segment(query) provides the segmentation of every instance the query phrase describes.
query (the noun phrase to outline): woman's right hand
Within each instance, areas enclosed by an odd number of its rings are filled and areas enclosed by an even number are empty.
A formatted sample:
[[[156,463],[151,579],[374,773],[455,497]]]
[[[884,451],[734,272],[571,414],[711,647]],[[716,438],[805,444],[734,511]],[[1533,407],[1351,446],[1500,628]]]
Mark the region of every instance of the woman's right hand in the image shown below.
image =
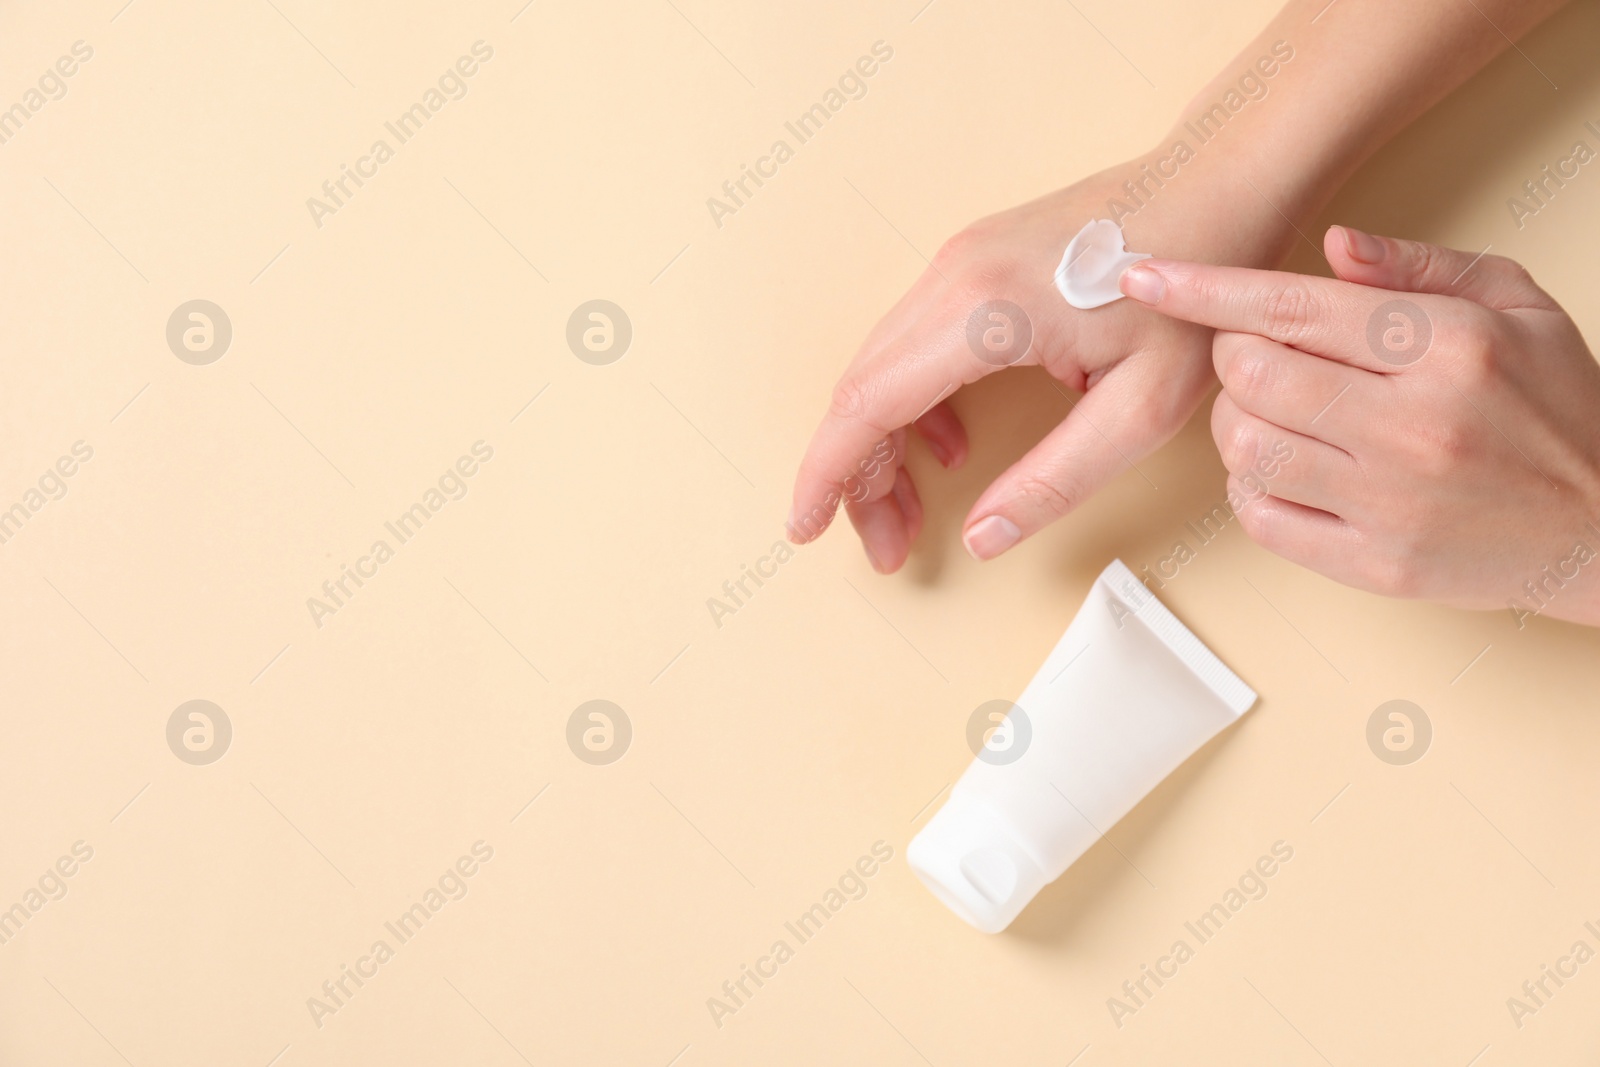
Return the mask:
[[[1229,494],[1251,499],[1242,480],[1277,456],[1260,496],[1238,511],[1241,526],[1263,547],[1340,582],[1375,592],[1479,609],[1511,607],[1519,624],[1537,613],[1600,626],[1600,531],[1593,525],[1600,514],[1600,370],[1573,319],[1512,260],[1334,227],[1324,240],[1337,280],[1149,259],[1122,277],[1123,291],[1174,317],[1217,327],[1213,356],[1223,386],[1212,415],[1213,432],[1230,477]]]

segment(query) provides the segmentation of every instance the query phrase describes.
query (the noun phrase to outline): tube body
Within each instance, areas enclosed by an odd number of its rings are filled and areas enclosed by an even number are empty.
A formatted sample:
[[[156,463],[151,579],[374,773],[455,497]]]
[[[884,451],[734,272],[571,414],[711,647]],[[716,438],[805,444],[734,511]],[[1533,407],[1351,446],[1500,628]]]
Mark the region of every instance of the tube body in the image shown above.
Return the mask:
[[[959,779],[946,803],[907,847],[907,862],[942,902],[985,933],[1002,931],[1043,886],[1054,880],[1169,773],[1252,705],[1257,695],[1172,615],[1121,561],[1114,561],[1097,579],[1079,613],[1019,699],[1005,713],[987,742],[973,744],[979,755]]]

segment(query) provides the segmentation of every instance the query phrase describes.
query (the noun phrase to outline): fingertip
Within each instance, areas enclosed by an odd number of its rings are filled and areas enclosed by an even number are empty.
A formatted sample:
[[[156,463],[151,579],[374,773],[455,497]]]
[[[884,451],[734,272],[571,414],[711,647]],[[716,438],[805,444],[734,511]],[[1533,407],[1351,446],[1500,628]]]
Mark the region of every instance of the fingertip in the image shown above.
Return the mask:
[[[925,438],[927,444],[942,467],[951,471],[959,470],[968,459],[969,449],[963,433],[958,439],[940,438],[941,439]]]
[[[864,551],[869,563],[877,573],[886,575],[894,573],[903,565],[909,553],[909,538],[906,519],[897,496],[893,493],[870,502],[848,505],[851,520],[861,539]]]
[[[905,524],[908,552],[910,543],[914,542],[922,530],[924,519],[924,509],[909,470],[901,467],[893,488],[893,494],[900,507]]]
[[[1329,227],[1324,242],[1325,254],[1336,278],[1342,281],[1382,288],[1395,288],[1402,284],[1399,279],[1403,266],[1395,242],[1352,227],[1337,225]]]
[[[1342,276],[1341,265],[1351,259],[1345,234],[1345,227],[1338,225],[1330,225],[1324,233],[1322,249],[1325,257],[1333,268],[1336,276]]]
[[[1366,266],[1374,266],[1384,261],[1388,256],[1389,249],[1384,239],[1355,228],[1340,225],[1331,227],[1325,245],[1338,245],[1347,258],[1358,264]]]
[[[1140,261],[1125,271],[1119,280],[1119,289],[1124,295],[1141,303],[1154,306],[1159,303],[1167,292],[1167,281],[1163,274],[1152,265],[1150,261]]]
[[[791,507],[785,526],[786,537],[791,544],[802,546],[810,543],[818,538],[831,524],[836,514],[836,505],[832,508],[821,506],[806,507],[803,502],[804,498],[797,496]],[[805,517],[803,521],[799,517],[803,513]]]
[[[990,560],[1007,551],[1021,540],[1021,530],[1014,522],[1002,515],[990,515],[970,525],[963,533],[963,544],[972,557],[981,562]]]
[[[941,402],[917,419],[914,425],[935,458],[945,469],[957,470],[967,459],[968,443],[963,424],[947,402]]]

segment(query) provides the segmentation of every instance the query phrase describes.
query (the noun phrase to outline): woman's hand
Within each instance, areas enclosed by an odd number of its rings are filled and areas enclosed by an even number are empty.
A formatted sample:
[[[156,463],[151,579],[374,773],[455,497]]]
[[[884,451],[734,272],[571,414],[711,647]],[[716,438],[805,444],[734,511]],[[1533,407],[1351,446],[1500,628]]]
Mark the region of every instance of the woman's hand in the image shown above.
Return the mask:
[[[968,454],[965,432],[946,400],[952,392],[1011,361],[1040,364],[1061,383],[1087,392],[1066,419],[983,493],[964,523],[964,542],[975,557],[990,559],[1069,510],[1118,472],[1173,436],[1209,385],[1207,330],[1155,317],[1122,303],[1089,311],[1073,310],[1053,289],[1053,274],[1069,239],[1094,217],[1122,222],[1130,249],[1166,257],[1253,267],[1273,267],[1295,237],[1290,220],[1310,217],[1367,155],[1552,11],[1564,0],[1415,0],[1402,6],[1377,0],[1289,0],[1277,17],[1192,99],[1156,151],[1029,204],[983,220],[948,242],[931,267],[870,334],[843,378],[800,466],[788,524],[791,539],[802,544],[822,533],[843,501],[876,570],[888,573],[900,568],[921,525],[921,504],[903,465],[905,427],[914,425],[946,467],[958,466]],[[989,303],[1004,300],[1023,309],[1032,331],[1031,347],[1015,351],[1002,342],[1023,325]],[[999,344],[995,352],[982,349],[986,329]],[[1107,207],[1114,197],[1137,214]],[[1168,157],[1185,159],[1177,170],[1162,163]],[[1163,176],[1150,181],[1145,165]]]
[[[1325,237],[1325,252],[1339,280],[1157,260],[1137,264],[1121,280],[1124,293],[1169,317],[1216,327],[1213,362],[1224,387],[1213,408],[1212,429],[1230,477],[1230,493],[1251,501],[1238,514],[1245,532],[1268,549],[1343,583],[1388,595],[1422,598],[1470,608],[1512,607],[1521,622],[1530,613],[1600,624],[1600,371],[1574,323],[1516,262],[1379,237],[1335,226]],[[1271,467],[1265,495],[1239,480]]]
[[[903,564],[922,524],[922,506],[904,462],[905,427],[914,425],[942,466],[958,468],[968,456],[968,436],[947,399],[959,388],[1009,365],[1040,365],[1062,385],[1085,394],[1056,429],[991,484],[972,508],[964,525],[964,543],[978,559],[989,559],[1069,511],[1108,480],[1171,438],[1190,416],[1211,385],[1210,328],[1153,315],[1126,301],[1084,312],[1068,305],[1054,286],[1054,274],[1069,240],[1115,198],[1129,200],[1122,183],[1140,174],[1137,160],[1030,203],[977,222],[945,244],[921,278],[873,329],[834,390],[832,402],[800,465],[787,529],[792,540],[803,544],[821,534],[843,502],[875,570],[890,574]],[[1284,244],[1287,224],[1264,204],[1253,213],[1229,211],[1202,174],[1185,173],[1157,192],[1123,227],[1133,250],[1241,263],[1270,263]],[[1227,235],[1213,226],[1226,219]]]

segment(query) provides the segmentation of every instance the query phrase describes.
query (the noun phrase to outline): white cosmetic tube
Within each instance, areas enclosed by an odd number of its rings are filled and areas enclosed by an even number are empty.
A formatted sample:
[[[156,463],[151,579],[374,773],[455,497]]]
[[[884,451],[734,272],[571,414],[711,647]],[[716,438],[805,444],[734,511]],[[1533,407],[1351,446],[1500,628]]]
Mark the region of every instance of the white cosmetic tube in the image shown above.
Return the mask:
[[[908,845],[907,862],[931,891],[962,919],[988,934],[1003,931],[1044,886],[1055,879],[1189,756],[1253,705],[1257,694],[1218,659],[1118,559],[1099,576],[1079,612],[1038,673],[987,740],[973,739],[979,755],[957,782],[947,801]]]

